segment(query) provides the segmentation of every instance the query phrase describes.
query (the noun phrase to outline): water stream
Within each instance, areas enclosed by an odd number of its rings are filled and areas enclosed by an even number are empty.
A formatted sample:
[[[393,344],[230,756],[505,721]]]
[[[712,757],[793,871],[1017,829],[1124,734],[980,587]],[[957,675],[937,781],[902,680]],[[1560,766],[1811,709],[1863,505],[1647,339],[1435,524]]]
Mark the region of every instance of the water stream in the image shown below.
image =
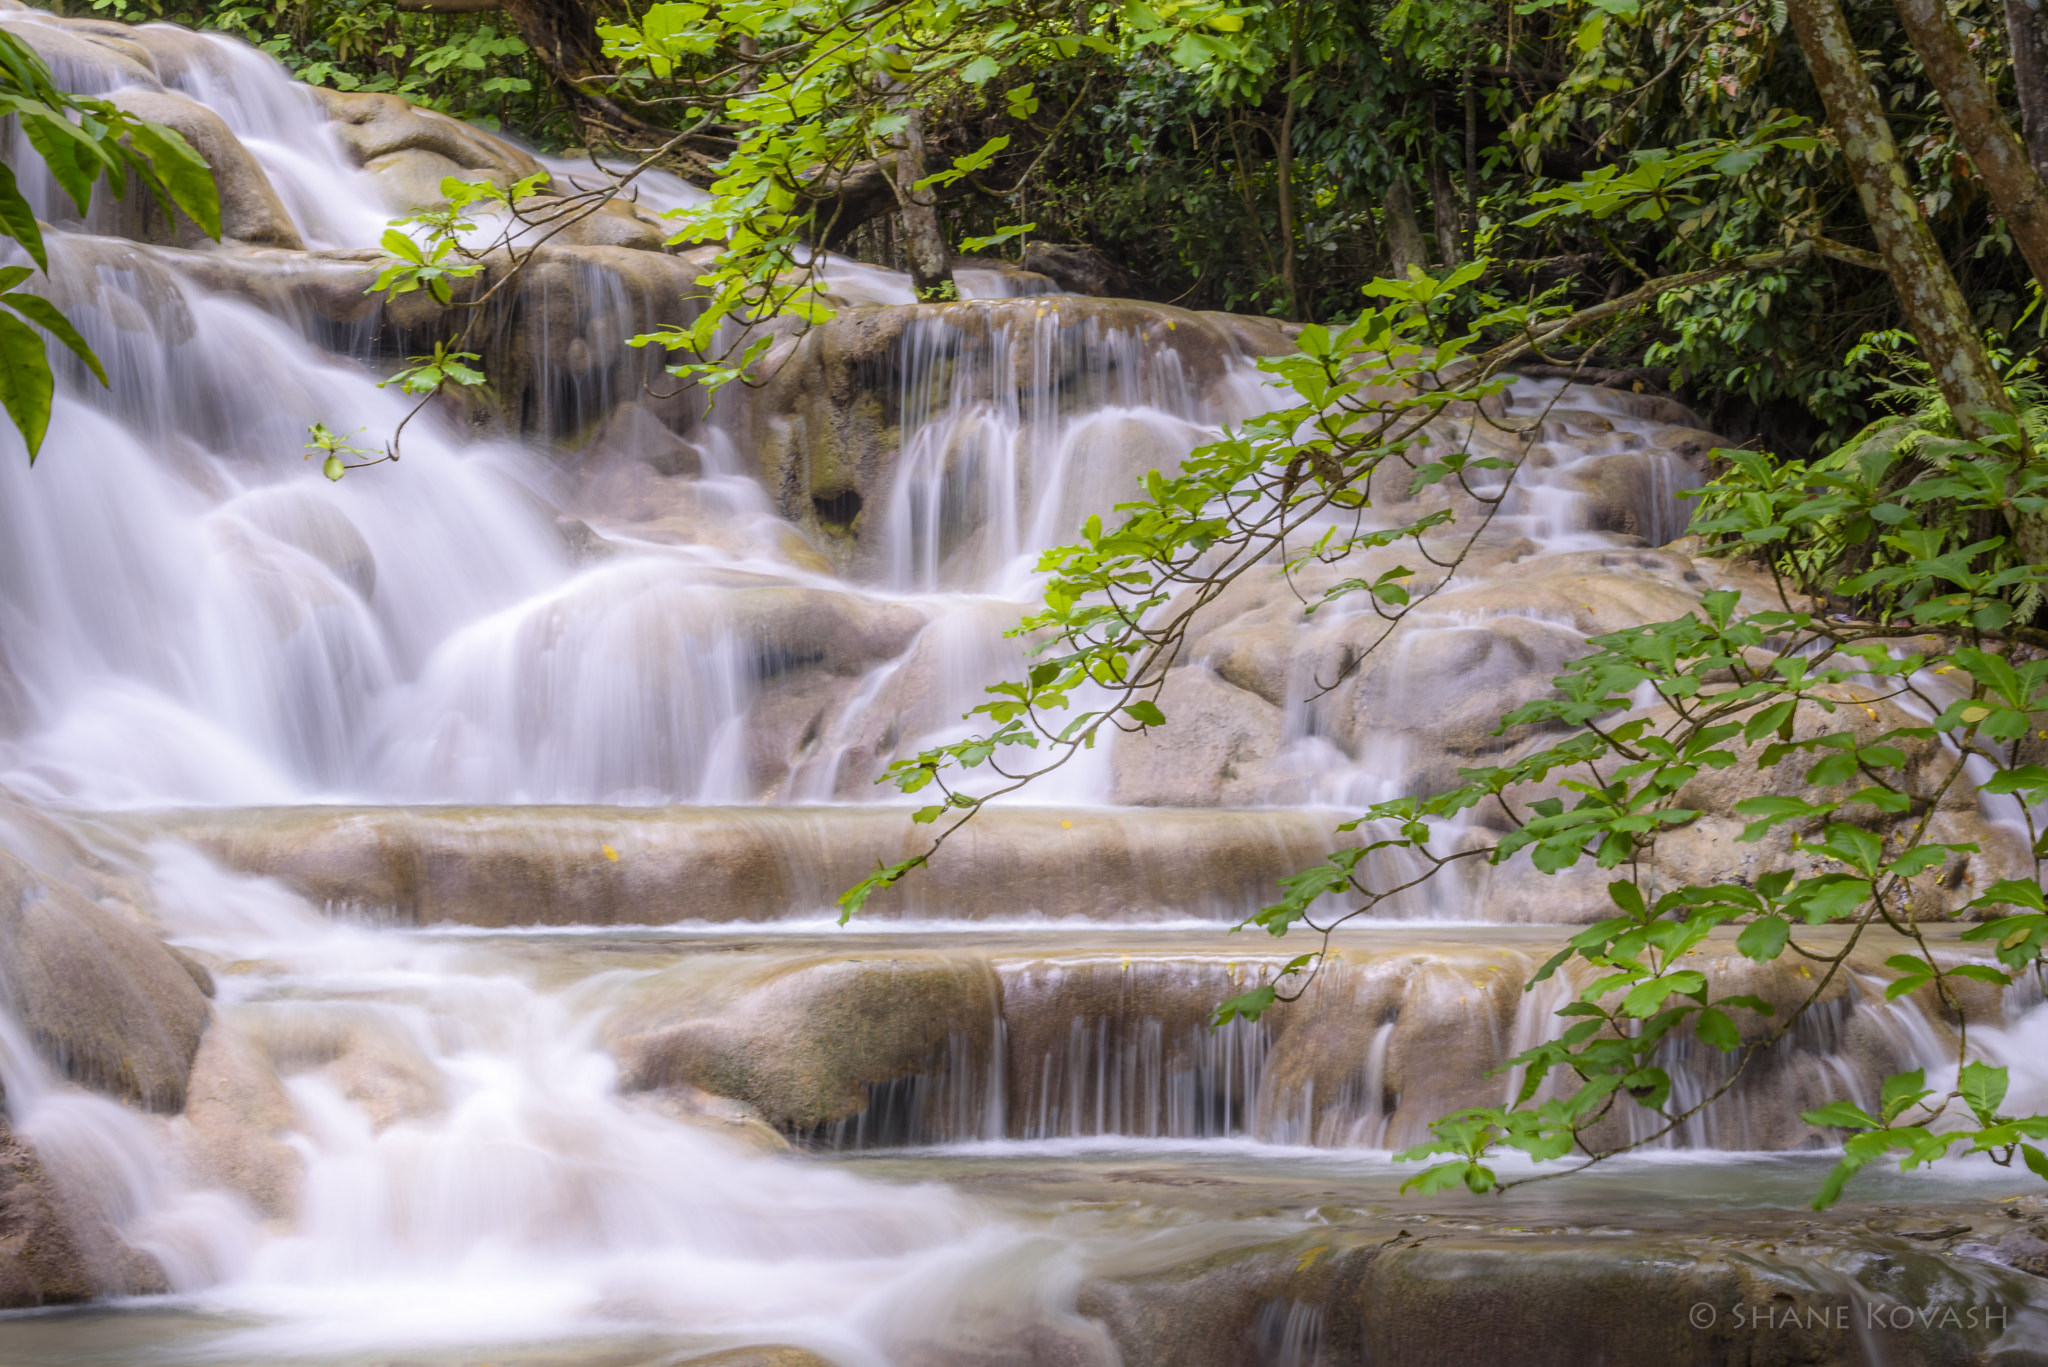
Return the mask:
[[[1299,1011],[1210,1033],[1207,1011],[1293,949],[1219,934],[1333,840],[1331,810],[1407,790],[1484,748],[1502,689],[1545,678],[1603,623],[1696,599],[1692,562],[1657,551],[1685,528],[1673,417],[1620,394],[1519,384],[1505,414],[1534,419],[1523,475],[1470,562],[1371,668],[1331,689],[1370,623],[1348,607],[1307,620],[1280,584],[1252,584],[1194,644],[1166,699],[1188,738],[1104,748],[962,838],[960,857],[850,932],[830,925],[835,892],[909,838],[905,809],[871,782],[889,761],[965,731],[959,716],[1024,659],[1004,633],[1033,598],[1037,554],[1204,440],[1269,403],[1248,323],[1063,296],[1020,272],[962,271],[963,303],[914,308],[903,277],[835,257],[823,269],[857,360],[804,381],[782,408],[664,409],[641,386],[659,367],[618,347],[627,319],[687,310],[664,254],[592,246],[534,291],[520,344],[536,399],[522,421],[482,426],[437,409],[408,428],[402,461],[328,483],[304,454],[309,423],[382,440],[406,412],[359,272],[390,214],[387,182],[273,61],[231,40],[154,24],[135,31],[148,64],[26,10],[0,20],[48,38],[60,81],[83,92],[160,87],[214,111],[254,159],[306,249],[180,249],[130,239],[114,206],[79,218],[12,143],[3,152],[54,229],[48,287],[108,366],[106,391],[67,368],[40,461],[0,433],[0,796],[92,849],[96,899],[153,927],[214,986],[186,1114],[150,1115],[66,1081],[0,998],[0,1075],[9,1129],[38,1154],[110,1286],[155,1293],[88,1314],[0,1316],[0,1361],[20,1364],[443,1361],[667,1362],[736,1345],[791,1344],[845,1366],[1118,1361],[1082,1285],[1314,1229],[1320,1216],[1041,1195],[1121,1162],[1188,1185],[1252,1171],[1378,1208],[1407,1173],[1387,1159],[1447,1108],[1513,1093],[1490,1063],[1547,1037],[1559,996],[1519,991],[1557,934],[1544,909],[1470,879],[1419,892],[1339,942],[1346,958]],[[1584,1196],[1528,1196],[1516,1210],[1565,1220],[1640,1204],[1728,1211],[1799,1203],[1824,1162],[1786,1117],[1832,1095],[1862,1100],[1885,1068],[1940,1064],[1948,1026],[1855,981],[1752,1089]],[[1261,1363],[1320,1363],[1328,1306],[1275,1297],[1252,1324]],[[1984,1046],[2040,1105],[2048,1006],[2016,995]],[[1883,1188],[1950,1198],[2006,1189],[1970,1167],[1953,1180]],[[656,174],[638,192],[655,213],[700,193]],[[1680,1056],[1681,1090],[1713,1086],[1720,1060]],[[26,819],[4,818],[0,847],[33,863]],[[824,442],[880,423],[879,457]],[[801,488],[769,454],[811,442]],[[140,1252],[162,1271],[154,1285],[111,1265]],[[594,176],[588,163],[540,161],[563,184]]]

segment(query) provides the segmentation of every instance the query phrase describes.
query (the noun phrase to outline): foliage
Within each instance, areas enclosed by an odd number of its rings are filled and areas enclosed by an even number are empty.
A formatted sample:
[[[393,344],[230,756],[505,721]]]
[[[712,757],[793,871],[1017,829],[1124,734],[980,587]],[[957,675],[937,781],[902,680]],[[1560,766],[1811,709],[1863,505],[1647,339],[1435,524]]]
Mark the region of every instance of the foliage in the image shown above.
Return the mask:
[[[1245,922],[1280,937],[1298,929],[1322,935],[1462,861],[1528,858],[1541,873],[1611,869],[1611,916],[1573,936],[1529,984],[1569,975],[1561,1033],[1502,1065],[1523,1070],[1515,1102],[1446,1115],[1404,1160],[1436,1160],[1409,1187],[1496,1190],[1495,1151],[1596,1162],[1667,1135],[1713,1104],[1810,1012],[1869,934],[1888,929],[1911,947],[1890,957],[1891,995],[1926,990],[1960,1021],[1954,1085],[1928,1087],[1917,1073],[1888,1080],[1881,1115],[1836,1104],[1808,1114],[1809,1124],[1852,1131],[1822,1206],[1861,1165],[1892,1151],[1910,1168],[1962,1150],[2047,1173],[2048,1116],[2004,1114],[2005,1072],[1971,1053],[1964,980],[2001,985],[2040,967],[2048,926],[2038,869],[2048,841],[2034,808],[2048,798],[2033,716],[2048,710],[2048,661],[2018,644],[2016,613],[2048,576],[2006,552],[2009,519],[2048,510],[2048,465],[2033,459],[2016,423],[1990,443],[1939,434],[1924,412],[1917,442],[1866,437],[1817,467],[1786,466],[1759,452],[1724,452],[1732,467],[1702,495],[1701,534],[1762,554],[1780,588],[1763,606],[1730,590],[1707,593],[1697,613],[1597,637],[1543,697],[1506,714],[1500,724],[1564,737],[1491,767],[1465,769],[1448,789],[1375,803],[1342,827],[1363,839],[1283,882],[1283,896]],[[1517,473],[1508,460],[1477,456],[1444,411],[1498,391],[1497,371],[1522,349],[1580,335],[1598,311],[1515,307],[1485,290],[1483,260],[1442,278],[1376,282],[1356,324],[1303,331],[1301,354],[1264,362],[1301,400],[1196,452],[1177,476],[1153,472],[1114,528],[1091,519],[1078,543],[1045,553],[1045,606],[1018,629],[1044,641],[1028,678],[992,687],[983,733],[892,765],[891,782],[940,796],[917,820],[945,823],[924,854],[879,869],[841,898],[846,916],[932,856],[988,798],[1033,781],[1106,733],[1169,723],[1156,699],[1192,617],[1243,573],[1404,544],[1416,560],[1337,584],[1322,599],[1364,594],[1387,630],[1448,581]],[[1933,838],[1935,809],[1953,788],[2021,800],[2036,876],[1990,886],[1955,915],[1995,917],[1962,937],[1996,949],[1993,963],[1936,951],[1925,928],[1931,880],[1976,846]],[[1684,800],[1694,778],[1724,769],[1752,775],[1741,840],[1759,845],[1754,874],[1710,886],[1663,886],[1658,874],[1658,838],[1701,815]],[[1730,938],[1743,958],[1811,966],[1789,1011],[1723,980],[1701,948]],[[1251,1019],[1302,992],[1324,962],[1317,948],[1218,1008],[1216,1020]],[[1695,1040],[1729,1056],[1725,1079],[1696,1101],[1676,1102],[1665,1061],[1677,1042]],[[1480,513],[1479,527],[1452,526],[1448,507],[1387,524],[1388,480],[1409,491],[1454,483]],[[1481,844],[1461,817],[1485,803],[1507,816],[1508,833]],[[1610,202],[1613,177],[1590,177],[1576,194],[1582,211]],[[1768,796],[1770,770],[1798,765],[1801,796]],[[1626,1140],[1602,1125],[1632,1105],[1650,1120]],[[1842,548],[1867,541],[1878,551],[1845,570]],[[995,773],[995,791],[968,792],[973,770]],[[1864,615],[1829,610],[1848,595]],[[1477,312],[1471,332],[1447,326]]]
[[[549,96],[544,71],[501,15],[409,13],[383,0],[92,0],[91,11],[102,17],[134,23],[168,21],[233,34],[281,60],[297,79],[341,90],[388,93],[491,128],[519,128],[543,140],[574,135]]]
[[[116,198],[127,193],[131,176],[169,214],[179,208],[213,238],[220,234],[219,206],[210,170],[196,151],[174,130],[137,118],[105,101],[59,91],[42,59],[19,38],[0,30],[0,111],[15,118],[19,133],[42,159],[53,180],[83,214],[102,178]],[[48,273],[48,258],[42,230],[10,167],[0,162],[0,233],[21,246],[35,265],[0,267],[0,403],[23,438],[32,464],[46,434],[55,386],[40,328],[77,356],[103,386],[106,372],[81,335],[56,307],[40,296],[17,288],[38,270]]]

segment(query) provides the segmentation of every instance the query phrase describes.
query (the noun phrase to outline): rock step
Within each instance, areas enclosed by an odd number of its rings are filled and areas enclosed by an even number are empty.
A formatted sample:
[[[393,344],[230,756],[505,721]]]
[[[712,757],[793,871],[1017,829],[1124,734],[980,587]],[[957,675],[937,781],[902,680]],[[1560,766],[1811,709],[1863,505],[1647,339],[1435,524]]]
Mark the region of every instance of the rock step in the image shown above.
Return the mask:
[[[399,924],[489,927],[656,925],[810,918],[833,912],[836,896],[875,868],[919,852],[934,828],[914,825],[903,806],[687,807],[528,806],[524,807],[304,807],[182,811],[108,817],[105,822],[140,840],[167,837],[191,843],[231,870],[275,878],[320,906]],[[1233,921],[1275,898],[1279,878],[1320,860],[1335,842],[1338,817],[1318,811],[1015,808],[986,811],[949,842],[942,857],[869,903],[865,916],[975,920],[1040,917],[1122,921],[1188,917]]]
[[[1554,1033],[1573,985],[1567,974],[1525,990],[1562,931],[1390,926],[1340,934],[1332,963],[1301,999],[1212,1031],[1215,1005],[1270,976],[1300,944],[1201,931],[1083,930],[828,933],[731,930],[450,937],[472,972],[550,980],[576,995],[602,1046],[617,1059],[620,1089],[778,1144],[770,1129],[813,1148],[858,1150],[1001,1139],[1063,1139],[1115,1135],[1176,1139],[1238,1138],[1335,1148],[1401,1148],[1425,1138],[1430,1121],[1461,1107],[1504,1102],[1520,1081],[1493,1070]],[[1754,1064],[1710,1113],[1683,1128],[1680,1146],[1724,1150],[1785,1150],[1818,1142],[1796,1115],[1842,1096],[1869,1102],[1887,1074],[1935,1064],[1954,1040],[1937,1002],[1885,999],[1884,957],[1905,947],[1874,931],[1788,1041]],[[223,1014],[285,1073],[302,1066],[306,1040],[334,1040],[320,1059],[348,1054],[352,1075],[381,1097],[432,1070],[410,1034],[366,1029],[363,1002],[309,1003],[291,987],[291,964],[214,963],[243,984]],[[1791,965],[1753,965],[1723,936],[1700,951],[1722,991],[1754,993],[1785,1011],[1811,986]],[[1727,1078],[1728,1057],[1688,1039],[1673,1042],[1661,1060],[1685,1095],[1706,1095]],[[1649,1113],[1625,1107],[1599,1138],[1610,1143],[1649,1129]],[[1771,1022],[1738,1008],[1738,1028],[1760,1037]],[[276,998],[260,984],[272,971],[284,974]]]

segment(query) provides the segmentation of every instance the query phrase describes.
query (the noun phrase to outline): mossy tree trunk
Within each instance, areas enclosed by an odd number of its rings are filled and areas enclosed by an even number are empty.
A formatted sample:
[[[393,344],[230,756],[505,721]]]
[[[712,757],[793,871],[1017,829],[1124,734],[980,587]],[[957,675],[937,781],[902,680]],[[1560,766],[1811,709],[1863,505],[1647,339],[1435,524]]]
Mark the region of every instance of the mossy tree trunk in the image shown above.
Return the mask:
[[[2023,139],[2036,172],[2048,179],[2048,19],[2044,19],[2043,0],[2005,0],[2004,9],[2017,96],[2021,112]]]
[[[1993,436],[1996,429],[1985,417],[2015,411],[1993,368],[1962,291],[1946,262],[1909,181],[1895,141],[1837,0],[1789,0],[1790,16],[1875,239],[1878,253],[1899,297],[1906,320],[1962,433],[1975,438]]]
[[[1959,32],[1942,0],[1894,0],[1908,36],[1953,123],[1959,137],[2035,278],[2048,288],[2048,190]]]
[[[911,271],[915,294],[921,301],[954,297],[951,257],[936,211],[936,193],[931,189],[918,190],[915,185],[927,175],[921,110],[909,108],[905,127],[895,139],[895,186],[903,232],[902,239]]]

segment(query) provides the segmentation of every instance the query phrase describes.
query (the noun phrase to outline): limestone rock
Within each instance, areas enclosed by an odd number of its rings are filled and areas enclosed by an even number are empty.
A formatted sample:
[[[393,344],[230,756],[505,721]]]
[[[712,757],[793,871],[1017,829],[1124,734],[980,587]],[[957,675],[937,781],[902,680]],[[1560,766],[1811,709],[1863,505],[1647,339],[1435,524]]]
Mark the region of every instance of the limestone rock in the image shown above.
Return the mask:
[[[466,171],[487,173],[484,177],[503,188],[545,169],[523,150],[451,117],[413,105],[396,95],[361,92],[343,92],[322,87],[313,88],[359,166],[395,153],[416,150],[434,153]]]
[[[849,958],[776,965],[707,1000],[700,974],[689,968],[654,975],[606,1026],[607,1041],[621,1061],[621,1086],[632,1089],[687,1086],[745,1102],[778,1128],[803,1132],[846,1119],[869,1106],[869,1087],[926,1071],[968,1066],[985,1057],[996,1016],[994,980],[981,962],[933,953]]]
[[[189,141],[211,168],[219,200],[221,234],[225,241],[298,251],[305,245],[285,208],[254,156],[239,141],[220,116],[180,93],[145,88],[116,91],[109,102],[140,118],[173,128]],[[162,209],[144,187],[132,184],[120,211],[120,235],[147,241],[164,241],[187,247],[207,246],[209,239],[179,211],[171,224],[164,221]]]
[[[218,1021],[207,1033],[195,1058],[187,1101],[181,1124],[191,1168],[201,1179],[241,1193],[265,1218],[287,1222],[296,1214],[304,1171],[304,1157],[282,1137],[297,1124],[296,1109],[268,1060],[237,1027]]]
[[[124,87],[161,88],[147,53],[125,38],[39,17],[10,25],[8,31],[31,48],[49,65],[58,88],[83,95],[101,95]]]
[[[782,1345],[730,1349],[704,1356],[668,1360],[676,1367],[836,1367],[831,1360],[805,1349]]]
[[[1025,389],[1055,391],[1063,405],[1077,406],[1124,366],[1141,367],[1138,383],[1174,383],[1201,395],[1241,365],[1244,354],[1233,327],[1177,307],[1105,299],[1023,298],[849,309],[819,328],[786,327],[759,367],[767,383],[744,397],[743,421],[760,478],[779,512],[817,540],[843,570],[873,568],[878,551],[872,533],[894,489],[901,449],[904,393],[912,368],[920,382],[942,395],[955,373],[987,362],[997,337],[1045,333],[1047,345],[1032,347],[1046,367],[1018,377]],[[1132,338],[1152,345],[1138,349],[1121,345]]]
[[[1171,672],[1158,702],[1168,726],[1114,737],[1112,802],[1144,806],[1242,806],[1285,799],[1283,777],[1270,771],[1281,743],[1281,710],[1258,695],[1235,687],[1197,664]]]
[[[228,506],[266,533],[321,562],[367,601],[373,595],[376,584],[376,561],[367,541],[349,518],[330,501],[320,498],[316,492],[293,486],[273,486],[246,494]]]
[[[483,926],[660,924],[815,915],[876,865],[918,853],[928,829],[910,824],[902,807],[874,805],[796,808],[628,808],[250,809],[131,818],[125,825],[138,833],[188,840],[227,868],[276,878],[315,903],[407,924],[453,923]],[[998,806],[963,828],[942,858],[871,901],[865,916],[923,914],[968,919],[1029,914],[1119,919],[1163,914],[1229,917],[1269,900],[1276,879],[1320,859],[1331,848],[1331,820],[1318,812],[1087,811]]]
[[[164,1271],[154,1258],[122,1242],[109,1226],[68,1198],[28,1144],[12,1131],[0,1112],[0,1311],[81,1302],[105,1295],[151,1295],[168,1291]]]
[[[378,1132],[400,1122],[439,1115],[446,1105],[442,1072],[424,1052],[419,1039],[401,1016],[381,1003],[278,1003],[238,1007],[233,1020],[260,1054],[261,1064],[239,1059],[247,1104],[262,1116],[275,1116],[275,1098],[265,1100],[260,1070],[264,1065],[280,1077],[313,1072],[366,1114]],[[290,1175],[275,1167],[267,1176],[277,1179]]]
[[[185,1103],[191,1066],[209,1018],[208,1003],[193,978],[159,942],[66,887],[40,878],[18,858],[0,853],[0,970],[13,1010],[41,1052],[72,1079],[116,1094],[150,1111],[177,1112]]]
[[[11,1133],[0,1116],[0,1311],[90,1299],[99,1289],[72,1234],[58,1214],[58,1198],[31,1149]]]

